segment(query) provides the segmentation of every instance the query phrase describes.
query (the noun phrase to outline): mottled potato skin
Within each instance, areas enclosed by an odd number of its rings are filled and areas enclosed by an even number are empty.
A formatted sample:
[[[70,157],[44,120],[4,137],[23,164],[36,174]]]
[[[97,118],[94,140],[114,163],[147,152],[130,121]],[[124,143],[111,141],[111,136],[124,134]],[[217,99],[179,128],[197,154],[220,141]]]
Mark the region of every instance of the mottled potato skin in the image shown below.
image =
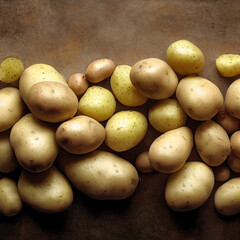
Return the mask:
[[[58,128],[56,132],[56,138],[58,143],[62,148],[71,153],[76,154],[84,154],[92,151],[98,148],[103,142],[105,138],[105,128],[98,122],[94,119],[87,116],[80,115],[82,116],[77,116],[61,124]]]
[[[236,177],[226,182],[218,188],[215,194],[214,199],[215,208],[220,214],[228,216],[236,214],[240,212],[240,177]]]
[[[147,58],[149,59],[144,59],[136,63],[132,68],[130,72],[130,78],[133,84],[139,91],[141,93],[145,96],[152,99],[158,99],[158,100],[167,98],[173,95],[176,89],[178,83],[178,79],[175,73],[167,63],[160,59],[156,58]]]
[[[6,130],[11,128],[24,114],[26,110],[26,108],[24,102],[23,102],[18,89],[16,88],[11,87],[7,87],[0,90],[0,108],[1,112],[0,123],[0,132],[2,132]]]
[[[201,123],[197,128],[195,134],[195,144],[198,152],[202,160],[206,163],[211,166],[218,166],[224,162],[227,158],[231,152],[230,141],[228,135],[224,129],[218,124],[212,120],[211,120]]]
[[[204,78],[195,76],[189,76],[184,78],[180,81],[176,90],[176,96],[181,106],[187,115],[189,115],[192,119],[200,121],[204,121],[209,120],[216,115],[221,108],[223,104],[223,98],[222,94],[219,89],[215,84],[208,80]]]
[[[54,123],[61,122],[67,120],[71,118],[76,114],[78,106],[78,99],[70,87],[57,82],[49,82],[45,81],[41,82],[35,84],[29,89],[27,97],[26,103],[32,113],[39,119],[43,121]]]
[[[13,180],[7,177],[3,177],[5,178],[0,179],[0,213],[1,213],[6,216],[11,217],[9,216],[14,216],[20,213],[22,209],[22,201],[19,195],[16,182]]]
[[[44,172],[36,174],[23,170],[20,175],[18,183],[18,189],[22,200],[33,208],[41,212],[50,213],[54,213],[61,212],[67,209],[72,204],[73,198],[73,192],[71,186],[69,182],[63,174],[54,166],[53,166]]]
[[[147,151],[143,151],[145,152],[140,153],[137,157],[135,161],[135,165],[138,170],[143,173],[150,173],[155,172],[155,170],[152,166],[150,162],[149,156],[149,152]]]
[[[63,171],[74,186],[80,191],[92,198],[102,200],[119,200],[127,198],[131,196],[134,192],[137,186],[139,181],[139,177],[136,169],[131,163],[124,159],[112,153],[104,151],[96,150],[88,154],[82,155],[76,155],[62,154],[58,156],[56,163]]]
[[[196,209],[201,206],[206,202],[210,195],[214,186],[214,175],[212,169],[204,163],[196,161],[186,162],[182,168],[176,172],[171,174],[168,179],[166,184],[165,193],[165,197],[167,204],[172,210],[177,211],[188,211]]]

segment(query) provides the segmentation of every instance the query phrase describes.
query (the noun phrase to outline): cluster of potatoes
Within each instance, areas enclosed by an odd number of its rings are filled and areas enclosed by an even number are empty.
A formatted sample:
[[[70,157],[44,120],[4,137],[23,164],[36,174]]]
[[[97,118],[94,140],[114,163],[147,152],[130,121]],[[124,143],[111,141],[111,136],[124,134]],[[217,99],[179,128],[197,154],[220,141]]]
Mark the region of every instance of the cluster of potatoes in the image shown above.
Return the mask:
[[[232,215],[240,212],[240,176],[230,179],[230,170],[240,174],[240,133],[239,128],[240,120],[240,79],[233,82],[228,89],[225,99],[217,86],[209,80],[196,75],[204,66],[205,62],[203,52],[192,43],[186,40],[180,40],[171,44],[167,50],[167,62],[157,58],[144,59],[131,66],[117,65],[110,59],[97,59],[87,67],[85,74],[75,73],[67,80],[51,66],[46,64],[34,64],[24,70],[19,60],[13,58],[5,60],[0,66],[0,79],[8,83],[19,79],[19,88],[5,87],[0,90],[0,106],[2,115],[0,119],[0,172],[4,173],[0,180],[0,212],[7,216],[14,216],[21,211],[23,202],[40,212],[53,213],[63,211],[69,207],[73,200],[72,186],[92,198],[102,200],[119,200],[131,197],[139,183],[139,172],[144,173],[156,172],[169,174],[165,190],[165,198],[168,206],[175,211],[189,211],[200,207],[208,200],[216,181],[226,182],[216,190],[214,201],[216,210],[223,215]],[[127,151],[137,146],[145,138],[150,123],[160,136],[153,140],[148,150],[139,153],[134,164],[116,154]],[[234,76],[240,73],[239,55],[221,55],[216,62],[217,70],[224,76]],[[21,171],[17,182],[4,175],[14,171],[20,165]],[[151,102],[147,116],[133,108],[145,105],[149,98]],[[202,161],[188,161],[190,155],[194,145]],[[199,124],[194,132],[187,125],[187,118],[195,119]],[[128,110],[116,111],[117,102],[130,108]],[[100,82],[110,80],[111,90],[101,86]],[[104,143],[109,151],[99,149]],[[176,73],[184,76],[180,81]]]

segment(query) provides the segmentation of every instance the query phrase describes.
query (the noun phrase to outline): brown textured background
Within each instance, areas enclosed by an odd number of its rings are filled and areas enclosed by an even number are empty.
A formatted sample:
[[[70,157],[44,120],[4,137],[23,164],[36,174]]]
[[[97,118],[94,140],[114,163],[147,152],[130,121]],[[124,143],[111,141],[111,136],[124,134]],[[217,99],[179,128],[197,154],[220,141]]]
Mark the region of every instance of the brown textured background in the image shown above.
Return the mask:
[[[215,66],[215,58],[224,53],[240,53],[240,5],[238,0],[203,0],[199,1],[189,0],[95,0],[21,0],[0,0],[0,61],[9,56],[18,57],[23,61],[26,67],[35,63],[46,63],[52,65],[67,78],[75,72],[84,72],[89,63],[98,58],[111,58],[117,65],[122,64],[132,65],[143,58],[156,57],[166,60],[166,49],[173,42],[180,39],[186,39],[196,44],[204,53],[206,60],[206,65],[199,75],[209,79],[218,85],[224,95],[229,84],[238,77],[226,79],[220,76],[217,72]],[[141,182],[131,198],[121,201],[95,201],[76,191],[74,202],[68,210],[62,213],[51,215],[39,213],[25,205],[21,214],[13,218],[7,218],[0,215],[0,239],[28,240],[63,239],[105,239],[109,240],[126,239],[151,240],[160,239],[190,239],[240,239],[240,216],[224,217],[219,215],[215,210],[213,204],[213,193],[207,202],[200,209],[187,213],[180,213],[172,212],[166,205],[164,199],[164,187],[167,175],[156,173],[152,174],[140,174]],[[131,150],[120,155],[133,162],[138,153],[148,148],[152,141],[158,134],[149,126],[149,132],[140,145]],[[200,160],[194,149],[189,160]],[[148,102],[144,107],[136,108],[142,112],[147,113]],[[189,121],[194,131],[197,123],[193,121]],[[117,109],[128,109],[119,104]],[[109,87],[107,79],[102,85]],[[1,83],[1,88],[9,85]],[[214,191],[220,184],[216,183]],[[12,85],[17,87],[17,82]]]

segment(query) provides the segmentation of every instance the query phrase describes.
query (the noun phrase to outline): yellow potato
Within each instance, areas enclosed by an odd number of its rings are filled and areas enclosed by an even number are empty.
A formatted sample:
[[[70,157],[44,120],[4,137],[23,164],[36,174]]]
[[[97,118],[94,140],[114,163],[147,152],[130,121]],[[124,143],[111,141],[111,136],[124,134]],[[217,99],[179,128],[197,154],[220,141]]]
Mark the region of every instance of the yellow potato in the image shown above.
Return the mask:
[[[220,56],[216,59],[216,65],[217,69],[222,76],[227,77],[233,77],[239,74],[240,74],[240,55],[234,54],[224,54]]]
[[[107,122],[105,129],[106,133],[105,142],[108,147],[117,152],[127,151],[132,148],[139,144],[143,139],[147,131],[148,125],[147,121],[145,117],[141,112],[128,110],[126,111],[121,111],[113,115]]]
[[[205,61],[203,53],[198,47],[189,41],[187,40],[178,40],[170,45],[167,50],[166,56],[169,63],[172,68],[178,73],[182,75],[185,75],[197,73],[202,70],[205,64]]]
[[[151,173],[155,171],[155,170],[152,166],[150,162],[149,156],[149,152],[147,151],[140,153],[137,157],[135,161],[135,165],[138,170],[143,173]]]
[[[125,65],[120,65],[115,68],[115,69],[110,79],[111,88],[117,100],[122,104],[126,106],[135,107],[143,105],[147,100],[148,98],[143,95],[135,88],[130,79],[130,76],[131,66]]]
[[[236,173],[240,173],[240,158],[235,155],[232,153],[231,153],[227,160],[227,163],[231,170]]]

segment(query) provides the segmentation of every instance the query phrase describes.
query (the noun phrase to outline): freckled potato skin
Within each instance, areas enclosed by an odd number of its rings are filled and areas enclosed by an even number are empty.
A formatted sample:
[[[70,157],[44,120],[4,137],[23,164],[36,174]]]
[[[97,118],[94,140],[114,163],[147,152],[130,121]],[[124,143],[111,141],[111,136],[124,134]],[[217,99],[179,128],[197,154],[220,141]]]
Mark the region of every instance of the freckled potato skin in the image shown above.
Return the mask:
[[[194,120],[203,121],[209,120],[216,115],[221,108],[223,104],[223,98],[222,94],[219,89],[215,84],[208,80],[204,78],[195,76],[189,76],[184,78],[180,81],[176,90],[176,96],[178,101],[185,112],[189,116]]]
[[[29,113],[20,119],[14,126],[11,130],[10,137],[10,141],[15,153],[17,159],[20,165],[27,170],[35,173],[44,171],[50,167],[53,163],[58,153],[58,145],[56,141],[55,134],[55,126],[45,122],[38,120],[33,114]]]
[[[140,112],[127,110],[128,111],[121,111],[113,115],[108,121],[105,128],[106,133],[105,142],[108,147],[117,152],[126,151],[134,147],[141,142],[145,135],[147,131],[148,125],[147,121],[144,115]]]
[[[181,212],[186,211],[190,211],[196,209],[201,206],[206,202],[210,195],[214,186],[214,175],[212,169],[204,163],[196,161],[186,162],[182,168],[176,172],[171,174],[168,179],[166,184],[165,193],[165,197],[167,204],[172,210]]]
[[[230,142],[228,135],[224,129],[218,124],[212,120],[211,120],[201,123],[197,128],[195,134],[195,144],[198,152],[202,160],[207,164],[211,166],[218,166],[224,162],[227,158],[229,155],[231,151]]]
[[[98,122],[94,119],[83,115],[82,116],[78,116],[71,119],[61,124],[58,128],[56,132],[56,138],[58,143],[62,148],[71,153],[76,154],[84,154],[92,151],[98,148],[103,142],[105,138],[105,128]]]
[[[57,165],[66,175],[69,179],[72,184],[80,191],[92,198],[102,200],[119,200],[127,198],[131,196],[134,192],[137,186],[139,181],[139,177],[136,169],[131,163],[124,159],[112,153],[104,151],[97,150],[85,155],[71,155],[64,153],[59,155],[56,161]]]
[[[22,201],[19,195],[16,182],[13,180],[7,177],[2,177],[4,178],[0,179],[0,213],[2,213],[4,215],[9,217],[14,216],[20,213],[22,209]]]
[[[23,201],[30,206],[38,211],[46,213],[54,213],[61,212],[67,209],[72,204],[73,198],[73,192],[71,186],[69,182],[63,174],[54,166],[53,166],[44,172],[36,174],[23,170],[20,175],[18,182],[18,187],[19,193]]]

